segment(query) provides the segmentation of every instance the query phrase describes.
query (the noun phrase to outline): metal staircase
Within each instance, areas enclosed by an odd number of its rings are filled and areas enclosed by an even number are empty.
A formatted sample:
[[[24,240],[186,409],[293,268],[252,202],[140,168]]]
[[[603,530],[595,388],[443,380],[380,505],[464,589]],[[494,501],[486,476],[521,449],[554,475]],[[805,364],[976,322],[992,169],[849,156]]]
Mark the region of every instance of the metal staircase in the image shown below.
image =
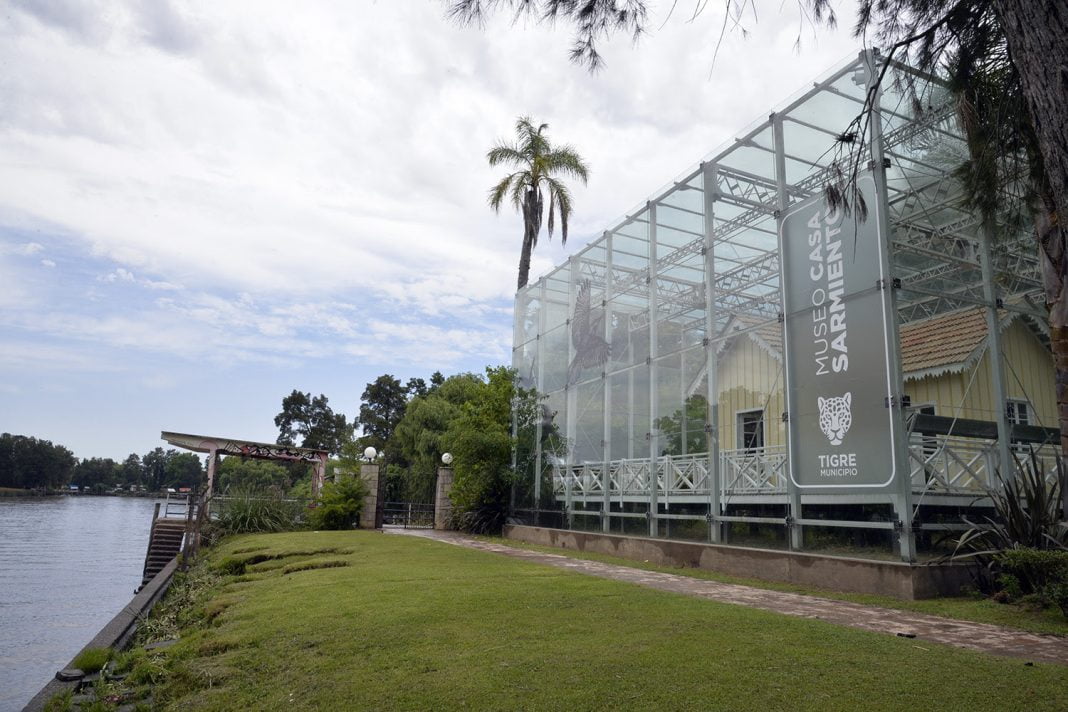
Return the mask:
[[[144,566],[141,588],[147,583],[173,559],[180,553],[186,533],[189,503],[183,500],[173,500],[169,498],[162,504],[156,503]]]

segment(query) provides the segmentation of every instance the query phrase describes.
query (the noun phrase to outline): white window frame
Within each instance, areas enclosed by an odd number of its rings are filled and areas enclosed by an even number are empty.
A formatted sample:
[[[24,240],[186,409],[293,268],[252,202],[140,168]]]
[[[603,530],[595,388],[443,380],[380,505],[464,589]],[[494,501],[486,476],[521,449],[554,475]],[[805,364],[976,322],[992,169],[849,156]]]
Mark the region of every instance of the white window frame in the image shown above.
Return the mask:
[[[1033,425],[1032,418],[1033,408],[1030,402],[1024,399],[1010,398],[1005,400],[1006,415],[1008,420],[1011,424],[1024,425]],[[1021,420],[1019,416],[1020,410],[1020,406],[1023,406],[1024,414],[1024,419]],[[1012,412],[1010,415],[1009,408],[1012,405]]]
[[[751,450],[762,449],[767,446],[767,415],[764,408],[750,408],[735,411],[736,443],[737,449],[747,451]],[[747,446],[744,441],[744,432],[742,416],[752,413],[760,413],[761,433],[761,446],[758,448]]]

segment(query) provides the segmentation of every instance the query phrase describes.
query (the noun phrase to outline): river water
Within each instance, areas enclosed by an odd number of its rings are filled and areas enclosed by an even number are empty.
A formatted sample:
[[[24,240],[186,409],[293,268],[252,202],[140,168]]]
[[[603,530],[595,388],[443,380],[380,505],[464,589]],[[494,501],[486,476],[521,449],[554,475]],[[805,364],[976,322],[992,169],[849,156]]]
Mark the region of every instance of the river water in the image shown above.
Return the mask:
[[[20,710],[97,632],[129,602],[140,583],[154,503],[149,498],[87,496],[58,496],[35,498],[0,498],[0,711]]]

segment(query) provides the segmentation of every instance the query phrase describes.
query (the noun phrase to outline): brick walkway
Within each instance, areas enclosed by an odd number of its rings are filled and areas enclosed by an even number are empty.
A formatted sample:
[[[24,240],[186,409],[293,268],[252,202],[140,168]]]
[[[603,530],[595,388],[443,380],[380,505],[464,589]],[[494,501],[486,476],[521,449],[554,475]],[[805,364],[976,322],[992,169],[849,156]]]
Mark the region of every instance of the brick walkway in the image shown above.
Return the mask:
[[[478,540],[451,532],[391,529],[393,533],[411,535],[495,553],[593,576],[628,582],[661,590],[727,603],[748,606],[782,614],[815,619],[884,634],[894,634],[993,654],[1068,665],[1068,637],[1049,634],[1035,634],[994,625],[965,621],[810,596],[717,582],[569,557],[565,555],[536,552]]]

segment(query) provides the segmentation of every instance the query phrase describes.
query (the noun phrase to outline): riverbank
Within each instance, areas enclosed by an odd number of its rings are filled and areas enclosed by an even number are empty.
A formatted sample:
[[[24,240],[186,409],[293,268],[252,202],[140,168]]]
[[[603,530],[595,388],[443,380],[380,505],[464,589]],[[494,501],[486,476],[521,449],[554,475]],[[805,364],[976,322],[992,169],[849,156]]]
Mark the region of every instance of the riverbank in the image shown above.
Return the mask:
[[[501,709],[861,709],[1065,709],[1068,703],[1063,667],[1000,657],[759,610],[669,593],[437,542],[365,532],[308,532],[231,538],[212,551],[173,590],[143,630],[138,644],[177,637],[171,648],[127,654],[126,693],[150,696],[153,709],[451,709],[461,707]]]
[[[0,497],[25,497],[48,496],[56,496],[64,493],[58,490],[38,490],[0,487]]]

